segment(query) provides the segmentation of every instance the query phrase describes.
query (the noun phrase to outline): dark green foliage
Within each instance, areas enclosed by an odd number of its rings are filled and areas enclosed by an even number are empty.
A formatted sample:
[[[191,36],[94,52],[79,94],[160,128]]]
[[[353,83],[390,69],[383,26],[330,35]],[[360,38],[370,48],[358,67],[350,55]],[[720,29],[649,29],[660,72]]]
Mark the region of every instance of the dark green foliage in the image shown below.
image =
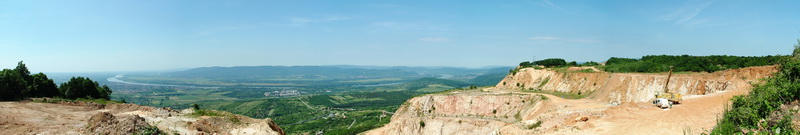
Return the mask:
[[[90,80],[92,79],[81,77],[72,77],[69,81],[61,84],[59,89],[63,94],[65,98],[72,99],[82,98],[95,99],[110,99],[109,96],[112,92],[111,89],[104,85],[102,87],[95,81]]]
[[[419,123],[420,127],[425,127],[425,122],[421,120]]]
[[[8,101],[11,100],[18,100],[22,98],[23,97],[22,92],[26,90],[26,82],[22,79],[18,73],[12,70],[6,69],[4,69],[0,75],[0,100]]]
[[[624,58],[613,57],[609,58],[606,62],[606,65],[611,65],[627,63],[637,62],[638,61],[637,59],[629,58]]]
[[[797,134],[798,132],[791,128],[791,118],[786,115],[778,121],[771,120],[771,118],[777,118],[776,114],[781,114],[780,106],[790,102],[800,100],[800,60],[796,59],[792,59],[781,64],[780,71],[771,77],[765,80],[764,84],[757,85],[747,96],[737,96],[733,97],[731,106],[726,111],[711,134],[729,134],[740,133],[744,130],[749,132],[751,130],[764,133],[776,133],[780,130],[780,134]],[[800,51],[800,46],[796,46],[794,52]]]
[[[523,61],[525,62],[522,62],[518,65],[521,67],[529,67],[534,66],[534,64],[528,61]]]
[[[46,75],[42,73],[40,73],[32,75],[32,84],[29,88],[31,93],[27,94],[32,97],[54,97],[61,96],[60,92],[55,84],[52,79],[49,79]]]
[[[578,65],[576,61],[572,61],[572,62],[567,63],[567,66],[577,66]]]
[[[611,57],[606,63],[605,70],[609,72],[665,72],[669,70],[669,66],[674,66],[674,72],[681,72],[686,71],[693,72],[711,72],[723,70],[757,66],[774,65],[786,60],[789,57],[783,56],[765,56],[757,57],[735,56],[720,55],[704,56],[696,56],[682,55],[678,56],[668,55],[651,55],[647,56],[644,56],[640,59],[621,58]]]
[[[535,123],[527,126],[527,129],[532,129],[536,128],[541,127],[542,121],[538,121]]]
[[[13,100],[18,100],[29,97],[56,97],[60,95],[60,93],[53,82],[53,80],[48,78],[45,74],[41,73],[31,75],[29,70],[21,60],[14,69],[3,69],[0,73],[0,100],[8,101]]]
[[[586,62],[579,65],[577,66],[598,66],[599,64],[599,63],[592,61],[588,61],[590,62]]]
[[[562,66],[567,65],[566,61],[564,59],[556,58],[549,58],[551,59],[546,59],[538,61],[533,62],[533,64],[548,67]]]
[[[523,68],[528,67],[533,67],[538,65],[548,67],[560,66],[564,66],[568,64],[567,63],[564,59],[556,58],[549,58],[551,59],[546,59],[538,61],[530,62],[525,61],[525,62],[520,63],[519,66]],[[573,64],[577,65],[576,61],[575,63],[570,63]]]
[[[200,108],[198,104],[192,104],[192,108],[195,110],[200,110]]]

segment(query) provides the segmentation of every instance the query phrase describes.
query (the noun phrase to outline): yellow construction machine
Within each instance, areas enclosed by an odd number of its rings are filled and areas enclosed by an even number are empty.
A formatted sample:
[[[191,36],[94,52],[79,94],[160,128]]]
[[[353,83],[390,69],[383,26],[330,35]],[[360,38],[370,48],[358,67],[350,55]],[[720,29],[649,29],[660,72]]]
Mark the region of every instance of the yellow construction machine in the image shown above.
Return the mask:
[[[668,67],[670,68],[664,87],[664,93],[660,93],[655,95],[656,99],[652,102],[661,108],[671,108],[673,104],[680,104],[682,100],[682,95],[677,93],[673,93],[668,89],[668,85],[672,75],[673,71],[673,67],[672,66]]]

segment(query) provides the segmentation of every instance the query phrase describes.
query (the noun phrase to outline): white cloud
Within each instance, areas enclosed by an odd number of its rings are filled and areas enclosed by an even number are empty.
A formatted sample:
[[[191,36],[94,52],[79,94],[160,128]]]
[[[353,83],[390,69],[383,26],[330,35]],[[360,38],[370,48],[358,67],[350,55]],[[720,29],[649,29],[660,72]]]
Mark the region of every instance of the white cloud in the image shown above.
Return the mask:
[[[604,43],[604,41],[587,39],[579,39],[565,38],[549,36],[538,36],[530,38],[532,40],[544,40],[561,41],[565,42],[582,43]]]
[[[438,25],[436,25],[427,23],[411,22],[377,22],[371,24],[377,31],[384,30],[406,31],[411,31],[409,30],[418,31],[439,31],[448,30]]]
[[[657,18],[660,20],[665,21],[674,21],[674,24],[683,24],[687,22],[689,22],[705,9],[709,7],[713,2],[714,1],[707,1],[709,2],[697,3],[687,3],[687,5],[680,8],[668,14],[663,15]]]
[[[259,29],[269,27],[291,27],[304,26],[311,23],[319,23],[330,22],[334,21],[347,20],[351,19],[350,17],[340,16],[326,16],[324,17],[316,18],[294,17],[288,18],[289,23],[283,22],[285,23],[263,23],[241,24],[233,25],[220,27],[208,30],[193,33],[196,35],[200,35],[204,36],[209,35],[220,32],[229,31],[241,30],[254,29]]]
[[[429,37],[425,38],[422,38],[418,39],[419,41],[432,42],[443,42],[450,41],[450,39],[449,38],[439,37]]]
[[[326,17],[316,18],[294,17],[288,19],[292,22],[291,25],[304,25],[310,23],[329,22],[334,21],[345,20],[349,20],[350,18],[351,17],[337,16],[327,16]]]
[[[561,8],[548,0],[542,0],[543,3],[548,6],[556,8]]]

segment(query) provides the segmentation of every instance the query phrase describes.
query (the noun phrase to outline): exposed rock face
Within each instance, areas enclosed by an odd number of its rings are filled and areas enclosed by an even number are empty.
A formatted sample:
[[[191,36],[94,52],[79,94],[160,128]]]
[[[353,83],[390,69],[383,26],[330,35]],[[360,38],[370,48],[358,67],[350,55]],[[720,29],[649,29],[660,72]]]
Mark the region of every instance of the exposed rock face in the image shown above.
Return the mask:
[[[664,92],[663,87],[667,77],[667,73],[607,73],[603,72],[593,73],[563,73],[544,69],[538,70],[531,68],[525,68],[513,75],[509,75],[496,85],[496,88],[507,89],[541,90],[588,94],[593,92],[592,98],[618,103],[627,102],[645,102],[651,100],[656,93]],[[736,89],[740,87],[750,87],[749,83],[758,81],[758,79],[766,77],[777,71],[776,66],[763,66],[738,69],[733,69],[711,73],[673,74],[668,87],[673,92],[685,95],[702,95],[715,92]]]
[[[529,117],[525,114],[531,114],[540,103],[541,97],[532,95],[500,93],[474,92],[457,93],[428,95],[413,98],[408,101],[398,109],[392,118],[392,122],[385,126],[390,128],[384,128],[367,133],[370,134],[484,134],[499,133],[500,128],[519,122]]]
[[[410,99],[400,107],[392,117],[391,122],[383,127],[366,132],[369,135],[425,134],[597,134],[619,134],[634,130],[633,134],[648,134],[679,133],[684,124],[698,126],[691,131],[701,132],[714,125],[714,118],[718,114],[727,99],[752,87],[750,83],[771,75],[777,71],[776,66],[763,66],[708,73],[677,73],[672,76],[668,88],[673,92],[691,96],[715,93],[722,91],[737,91],[704,96],[696,96],[684,99],[686,103],[670,111],[665,111],[654,107],[650,107],[651,103],[642,103],[654,98],[655,93],[662,92],[667,77],[667,73],[566,73],[544,70],[536,70],[532,68],[522,69],[514,75],[509,75],[493,88],[478,90],[460,91],[425,95]],[[556,96],[530,93],[530,89],[549,91],[590,94],[589,98],[574,100],[560,98]],[[682,119],[657,119],[683,115]],[[611,105],[607,102],[615,102],[619,105]]]
[[[233,114],[227,112],[215,111],[217,113],[222,115],[220,116],[190,116],[195,111],[191,109],[186,109],[180,112],[168,109],[156,108],[151,109],[145,109],[119,113],[121,115],[134,115],[139,116],[145,119],[150,123],[162,130],[169,133],[190,134],[212,134],[235,135],[283,135],[286,133],[280,128],[270,119],[255,119],[244,116]]]

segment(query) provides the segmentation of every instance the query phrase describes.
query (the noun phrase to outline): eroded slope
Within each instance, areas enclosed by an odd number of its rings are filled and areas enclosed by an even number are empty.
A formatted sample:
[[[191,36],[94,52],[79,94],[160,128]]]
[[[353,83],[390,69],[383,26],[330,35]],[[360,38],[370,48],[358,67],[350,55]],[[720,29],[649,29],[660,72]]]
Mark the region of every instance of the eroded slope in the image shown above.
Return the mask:
[[[674,75],[668,87],[676,92],[686,95],[682,104],[674,106],[672,109],[664,110],[654,107],[650,102],[655,94],[662,91],[667,74],[606,73],[563,73],[545,70],[523,69],[516,74],[507,77],[495,87],[479,90],[458,91],[420,96],[409,100],[397,110],[390,123],[381,128],[366,132],[366,134],[517,134],[683,134],[687,132],[696,133],[707,131],[716,124],[716,120],[732,96],[744,94],[752,87],[750,83],[757,83],[759,79],[769,76],[776,71],[775,66],[764,66],[722,71],[711,73],[682,73]],[[591,94],[588,98],[573,100],[545,94],[535,93],[529,89]]]
[[[0,134],[129,134],[147,126],[153,126],[170,134],[174,133],[185,134],[249,134],[280,135],[285,133],[276,124],[269,119],[254,119],[240,115],[228,114],[224,117],[214,116],[192,116],[192,110],[177,111],[168,109],[143,106],[132,104],[110,104],[106,105],[84,102],[41,103],[27,102],[0,102]]]

